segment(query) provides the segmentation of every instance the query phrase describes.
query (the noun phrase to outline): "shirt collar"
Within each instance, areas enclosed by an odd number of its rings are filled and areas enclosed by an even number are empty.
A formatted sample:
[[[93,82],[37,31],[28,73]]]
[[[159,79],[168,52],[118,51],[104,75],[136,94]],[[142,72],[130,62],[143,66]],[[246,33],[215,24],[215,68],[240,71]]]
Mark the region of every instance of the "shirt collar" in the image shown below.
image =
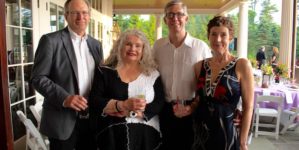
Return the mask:
[[[193,43],[192,37],[188,32],[184,41],[184,44],[189,47],[192,47],[192,41]]]
[[[183,43],[181,44],[184,44],[189,47],[192,47],[192,37],[187,31],[187,34],[185,38]],[[169,36],[166,41],[165,39],[165,43],[162,45],[171,44],[172,44],[169,39]]]
[[[70,33],[71,38],[74,40],[81,40],[81,37],[76,33],[68,26],[68,29]],[[82,38],[82,40],[87,40],[88,36],[86,33]]]

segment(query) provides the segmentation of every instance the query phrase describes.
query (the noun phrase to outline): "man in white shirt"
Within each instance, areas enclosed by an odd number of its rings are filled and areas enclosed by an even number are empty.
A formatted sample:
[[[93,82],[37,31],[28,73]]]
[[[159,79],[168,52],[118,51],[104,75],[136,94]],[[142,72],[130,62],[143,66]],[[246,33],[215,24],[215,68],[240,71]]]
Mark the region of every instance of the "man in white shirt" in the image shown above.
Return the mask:
[[[192,119],[190,115],[189,116],[191,110],[190,105],[195,95],[196,81],[193,67],[195,63],[206,58],[211,57],[211,51],[206,43],[193,37],[185,31],[185,26],[188,20],[187,7],[181,1],[175,0],[176,1],[171,1],[165,6],[164,11],[165,14],[164,21],[168,27],[169,31],[168,37],[157,40],[154,45],[155,57],[159,67],[165,92],[167,103],[160,115],[160,123],[163,140],[162,149],[167,150],[188,150],[192,148],[193,138]]]

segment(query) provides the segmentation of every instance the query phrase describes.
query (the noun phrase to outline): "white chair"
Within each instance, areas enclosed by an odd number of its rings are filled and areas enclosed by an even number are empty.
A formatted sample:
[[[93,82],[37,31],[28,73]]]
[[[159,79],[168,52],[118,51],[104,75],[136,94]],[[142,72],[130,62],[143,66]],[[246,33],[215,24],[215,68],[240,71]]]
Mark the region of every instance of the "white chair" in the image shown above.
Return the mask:
[[[36,120],[38,125],[37,127],[39,130],[40,126],[41,118],[42,109],[42,105],[43,101],[39,101],[34,105],[30,105],[29,107],[34,116]]]
[[[283,129],[279,132],[282,134],[283,134],[288,130],[295,130],[298,126],[299,128],[299,122],[295,122],[296,118],[299,117],[299,107],[296,108],[292,110],[284,110],[282,113],[281,120],[281,124],[283,124]]]
[[[49,141],[46,139],[45,141],[42,137],[42,136],[30,119],[27,118],[22,111],[18,110],[17,113],[21,121],[22,121],[26,128],[26,148],[27,150],[27,146],[32,150],[49,150]]]
[[[255,137],[258,137],[258,135],[274,135],[276,139],[278,139],[279,133],[280,119],[282,110],[282,106],[283,98],[279,96],[268,96],[262,95],[264,96],[258,96],[255,102]],[[268,102],[277,103],[277,108],[261,108],[259,105],[260,102],[266,103]],[[275,124],[271,123],[273,122],[267,123],[263,122],[262,124],[260,121],[260,117],[271,117],[276,118]],[[276,130],[273,132],[268,129],[264,130],[260,130],[260,127],[269,128],[273,128]]]

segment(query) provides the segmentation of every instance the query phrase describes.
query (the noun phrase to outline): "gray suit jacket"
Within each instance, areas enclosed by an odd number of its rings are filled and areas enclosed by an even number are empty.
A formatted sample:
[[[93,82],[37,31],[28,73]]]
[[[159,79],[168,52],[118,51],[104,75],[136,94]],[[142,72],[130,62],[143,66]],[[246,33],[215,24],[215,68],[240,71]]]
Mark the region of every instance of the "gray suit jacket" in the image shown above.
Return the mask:
[[[35,89],[44,96],[43,110],[40,128],[41,133],[49,137],[64,140],[68,139],[74,129],[77,117],[76,111],[63,107],[63,102],[66,97],[70,95],[79,94],[78,81],[78,74],[76,57],[68,28],[64,28],[64,29],[56,32],[43,35],[40,40],[36,53],[32,73],[31,82]],[[101,63],[103,56],[101,45],[97,40],[89,36],[87,40],[87,43],[91,53],[95,61],[95,68]]]

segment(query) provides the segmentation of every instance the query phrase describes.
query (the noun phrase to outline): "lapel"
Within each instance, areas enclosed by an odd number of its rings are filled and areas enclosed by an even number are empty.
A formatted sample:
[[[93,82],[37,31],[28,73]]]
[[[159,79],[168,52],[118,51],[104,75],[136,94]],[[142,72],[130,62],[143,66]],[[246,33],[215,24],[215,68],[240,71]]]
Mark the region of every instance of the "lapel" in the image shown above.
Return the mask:
[[[76,57],[73,46],[70,36],[70,34],[68,30],[68,27],[67,27],[62,30],[62,38],[63,44],[67,53],[69,61],[71,62],[71,65],[74,73],[76,77],[77,82],[78,80],[78,71]]]
[[[96,46],[97,45],[92,43],[92,39],[88,34],[87,44],[89,48],[89,50],[91,53],[94,59],[95,63],[95,67],[97,67],[99,65],[100,61],[100,56],[98,56],[98,55]]]

